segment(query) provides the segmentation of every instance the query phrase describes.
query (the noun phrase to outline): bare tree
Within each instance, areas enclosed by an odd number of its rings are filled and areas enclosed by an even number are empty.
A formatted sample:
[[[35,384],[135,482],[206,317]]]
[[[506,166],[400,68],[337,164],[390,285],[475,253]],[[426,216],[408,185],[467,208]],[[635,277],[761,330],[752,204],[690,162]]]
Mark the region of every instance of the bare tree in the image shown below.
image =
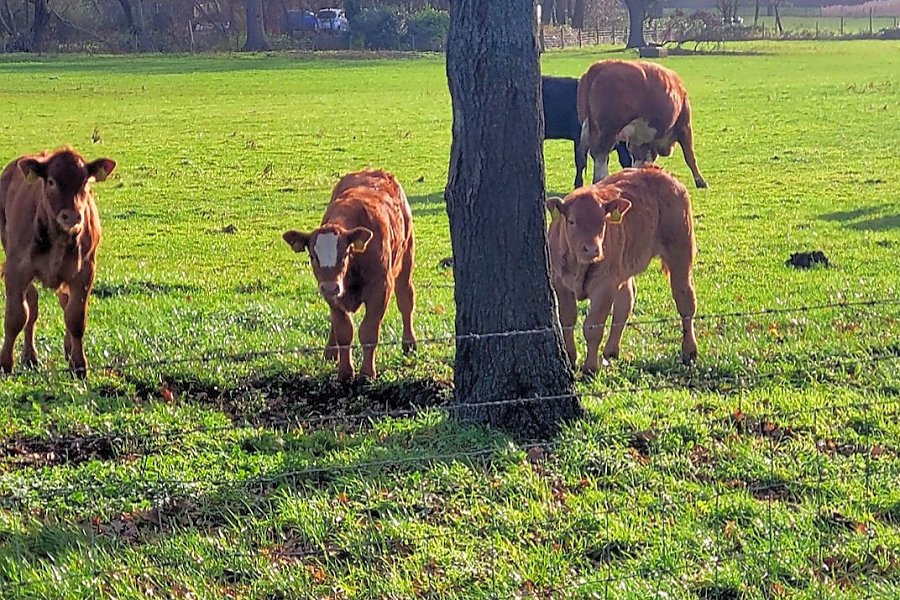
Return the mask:
[[[459,418],[501,428],[523,437],[545,437],[556,432],[561,421],[579,416],[582,409],[573,393],[573,376],[564,352],[553,290],[550,286],[544,196],[540,78],[533,0],[453,0],[447,51],[447,72],[453,110],[453,135],[446,198],[454,260],[457,341],[454,373],[456,401],[470,405],[457,412]],[[547,396],[557,399],[483,406],[483,402]]]
[[[622,0],[628,10],[629,16],[629,33],[626,47],[630,48],[647,46],[643,32],[643,24],[647,16],[650,2],[647,0]]]
[[[125,15],[127,24],[132,38],[131,44],[134,49],[141,50],[145,49],[145,26],[144,17],[143,0],[118,0],[119,3]]]
[[[247,36],[243,51],[255,51],[268,50],[269,47],[265,37],[262,0],[245,0],[247,28]]]

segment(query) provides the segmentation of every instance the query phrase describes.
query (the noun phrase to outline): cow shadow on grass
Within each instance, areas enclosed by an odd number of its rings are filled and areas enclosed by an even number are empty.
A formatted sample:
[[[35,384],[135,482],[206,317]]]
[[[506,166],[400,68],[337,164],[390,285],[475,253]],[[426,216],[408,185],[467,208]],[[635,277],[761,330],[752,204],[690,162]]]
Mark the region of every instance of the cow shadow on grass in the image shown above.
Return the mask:
[[[882,232],[900,228],[900,207],[895,204],[884,204],[879,206],[871,206],[845,211],[838,211],[821,214],[819,218],[826,221],[834,221],[841,222],[844,228],[860,231]]]

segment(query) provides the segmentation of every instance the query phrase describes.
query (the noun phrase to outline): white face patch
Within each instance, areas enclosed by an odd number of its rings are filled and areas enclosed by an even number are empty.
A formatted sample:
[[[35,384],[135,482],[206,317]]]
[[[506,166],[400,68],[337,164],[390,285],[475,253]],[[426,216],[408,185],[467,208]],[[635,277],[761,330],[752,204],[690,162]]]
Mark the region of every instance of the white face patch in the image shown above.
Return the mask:
[[[334,233],[322,233],[316,236],[316,240],[313,251],[321,267],[334,267],[337,265],[338,243],[338,235]]]

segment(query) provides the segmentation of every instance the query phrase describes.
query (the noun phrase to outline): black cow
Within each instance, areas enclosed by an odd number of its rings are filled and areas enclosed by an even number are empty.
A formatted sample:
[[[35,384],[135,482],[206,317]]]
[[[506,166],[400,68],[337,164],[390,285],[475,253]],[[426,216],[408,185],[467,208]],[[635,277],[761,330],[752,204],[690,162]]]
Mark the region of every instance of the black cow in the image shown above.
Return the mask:
[[[583,179],[582,175],[586,167],[586,153],[579,153],[578,148],[582,127],[578,120],[576,101],[579,78],[546,76],[542,76],[542,95],[544,111],[545,131],[544,139],[566,139],[574,141],[574,150],[576,173],[574,184],[576,188],[583,186]],[[633,162],[624,142],[619,142],[615,147],[620,165],[624,168],[631,167]]]

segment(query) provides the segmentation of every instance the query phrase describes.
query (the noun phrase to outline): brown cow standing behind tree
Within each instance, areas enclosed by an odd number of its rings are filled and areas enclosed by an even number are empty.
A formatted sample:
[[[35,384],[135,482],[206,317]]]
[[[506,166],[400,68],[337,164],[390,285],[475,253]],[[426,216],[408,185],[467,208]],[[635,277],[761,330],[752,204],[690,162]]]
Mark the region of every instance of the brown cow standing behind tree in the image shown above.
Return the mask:
[[[608,156],[619,140],[625,141],[636,166],[653,163],[658,155],[671,156],[675,141],[681,145],[685,161],[692,173],[697,188],[706,188],[707,184],[698,169],[694,153],[690,103],[682,81],[674,71],[654,63],[643,61],[605,60],[593,64],[582,76],[579,82],[577,96],[578,117],[582,125],[580,148],[586,155],[589,149],[594,159],[593,182],[597,182],[608,175]]]
[[[346,174],[336,185],[320,226],[309,234],[290,230],[283,234],[284,240],[297,252],[308,251],[319,290],[331,308],[331,329],[325,353],[326,359],[338,359],[338,379],[345,382],[354,376],[350,349],[353,336],[353,324],[349,315],[365,304],[365,314],[359,329],[359,338],[363,348],[362,376],[376,378],[375,354],[382,323],[392,291],[396,288],[396,300],[403,319],[403,348],[407,353],[416,349],[412,320],[415,298],[412,276],[414,261],[414,241],[411,209],[402,187],[393,175],[383,170],[367,170]]]
[[[612,309],[613,317],[609,338],[603,353],[606,358],[617,357],[625,327],[633,309],[636,291],[634,277],[645,271],[652,257],[659,256],[669,277],[671,288],[683,325],[682,358],[686,363],[696,358],[697,346],[693,325],[696,301],[692,280],[692,267],[695,250],[690,200],[686,187],[655,165],[638,169],[626,169],[606,178],[602,183],[576,189],[564,199],[549,198],[546,206],[554,217],[548,232],[553,284],[558,298],[560,322],[563,327],[567,353],[574,367],[576,356],[574,330],[577,313],[577,300],[590,299],[590,307],[583,327],[587,345],[587,355],[582,369],[587,373],[595,373],[599,365],[599,345],[603,337],[605,322]]]
[[[66,334],[64,348],[71,369],[77,376],[86,377],[87,364],[82,341],[86,326],[88,298],[93,285],[96,268],[96,253],[101,237],[100,222],[91,187],[92,182],[103,182],[117,164],[108,158],[101,158],[88,163],[74,150],[66,148],[55,152],[21,157],[10,163],[0,175],[0,236],[6,256],[3,273],[6,291],[5,335],[0,356],[0,371],[10,372],[13,367],[13,350],[16,338],[24,327],[25,335],[22,363],[35,366],[37,358],[34,342],[35,325],[38,315],[38,294],[33,282],[36,278],[48,288],[55,290],[65,315]]]

